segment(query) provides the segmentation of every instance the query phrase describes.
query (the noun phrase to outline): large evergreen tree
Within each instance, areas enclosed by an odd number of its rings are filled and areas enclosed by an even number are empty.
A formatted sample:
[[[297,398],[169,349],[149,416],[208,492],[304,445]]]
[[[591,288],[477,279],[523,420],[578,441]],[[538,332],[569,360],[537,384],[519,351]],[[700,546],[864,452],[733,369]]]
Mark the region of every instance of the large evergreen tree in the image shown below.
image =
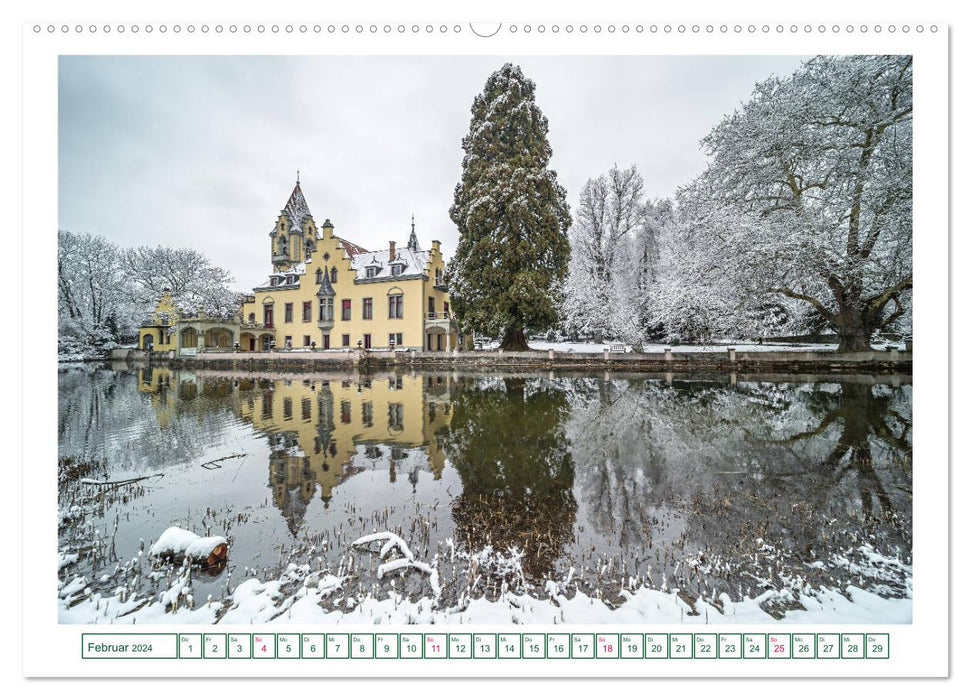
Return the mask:
[[[565,190],[557,182],[556,172],[548,168],[552,152],[547,136],[549,123],[535,102],[535,84],[524,76],[520,68],[508,63],[488,78],[483,92],[473,100],[470,131],[463,141],[463,171],[450,214],[460,233],[457,251],[448,268],[454,310],[465,329],[501,337],[503,350],[527,349],[525,329],[547,329],[558,321],[559,292],[571,252],[567,233],[571,220]]]

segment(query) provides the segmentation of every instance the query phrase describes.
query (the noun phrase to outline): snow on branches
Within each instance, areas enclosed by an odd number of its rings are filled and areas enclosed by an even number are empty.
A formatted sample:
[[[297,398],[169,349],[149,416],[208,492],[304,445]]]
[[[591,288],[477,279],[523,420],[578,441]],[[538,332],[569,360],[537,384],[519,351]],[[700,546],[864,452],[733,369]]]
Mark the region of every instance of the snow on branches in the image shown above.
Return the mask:
[[[470,128],[461,145],[465,153],[450,215],[460,234],[456,253],[448,268],[453,307],[465,329],[502,336],[504,349],[525,349],[525,329],[545,329],[557,323],[560,285],[566,273],[569,248],[566,232],[571,220],[565,190],[558,183],[556,173],[548,167],[552,152],[547,136],[548,122],[535,102],[535,84],[524,76],[518,65],[506,64],[487,79],[484,89],[473,101]]]
[[[381,579],[387,574],[399,570],[411,568],[428,575],[429,582],[436,599],[441,595],[441,588],[438,569],[431,565],[417,560],[404,540],[396,534],[387,531],[360,537],[351,543],[351,547],[364,547],[374,542],[384,542],[379,553],[379,559],[385,559],[392,550],[397,548],[401,556],[378,566],[376,578]]]
[[[642,178],[635,165],[622,170],[615,165],[608,173],[588,180],[581,192],[579,202],[574,211],[574,223],[570,230],[571,258],[568,277],[564,286],[563,316],[565,329],[570,336],[600,339],[609,338],[637,344],[651,334],[654,320],[651,308],[653,288],[658,271],[659,235],[661,228],[671,216],[671,204],[664,200],[653,202],[645,200]]]
[[[757,85],[750,101],[715,127],[702,143],[711,159],[705,172],[678,193],[680,234],[683,239],[677,258],[708,271],[708,283],[721,290],[724,301],[743,315],[756,315],[769,303],[795,304],[807,321],[814,318],[837,331],[841,350],[867,350],[872,333],[890,327],[906,315],[912,281],[912,59],[908,56],[818,56],[787,78],[773,77]]]

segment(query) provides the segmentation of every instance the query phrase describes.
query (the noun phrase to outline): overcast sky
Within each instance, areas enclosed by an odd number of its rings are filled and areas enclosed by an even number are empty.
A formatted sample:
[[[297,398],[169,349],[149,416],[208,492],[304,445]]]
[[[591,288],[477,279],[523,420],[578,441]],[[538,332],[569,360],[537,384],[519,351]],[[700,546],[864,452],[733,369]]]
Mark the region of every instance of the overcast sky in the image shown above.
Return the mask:
[[[67,56],[59,63],[59,226],[70,231],[99,233],[122,245],[192,246],[234,275],[240,290],[262,282],[270,268],[268,234],[292,190],[298,168],[303,191],[318,225],[330,217],[338,235],[370,249],[386,248],[389,240],[407,241],[412,212],[422,247],[439,238],[447,257],[454,251],[458,233],[447,214],[461,167],[461,139],[468,129],[471,103],[490,73],[511,59],[537,84],[536,101],[549,120],[553,165],[573,207],[584,182],[616,164],[639,166],[650,198],[667,196],[703,169],[704,157],[697,143],[718,120],[748,98],[756,81],[796,70],[802,58],[789,56],[713,57],[106,57]]]

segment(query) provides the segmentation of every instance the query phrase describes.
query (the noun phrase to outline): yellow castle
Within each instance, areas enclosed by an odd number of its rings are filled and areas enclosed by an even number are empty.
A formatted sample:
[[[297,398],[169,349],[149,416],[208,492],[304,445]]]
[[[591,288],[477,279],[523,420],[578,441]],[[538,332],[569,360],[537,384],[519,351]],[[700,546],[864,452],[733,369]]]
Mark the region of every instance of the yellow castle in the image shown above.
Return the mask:
[[[412,216],[410,236],[403,247],[391,239],[386,250],[370,251],[334,234],[334,226],[328,218],[318,227],[309,209],[298,180],[269,235],[272,272],[242,303],[240,318],[234,321],[181,316],[169,296],[162,297],[152,319],[139,329],[139,348],[185,355],[214,350],[245,352],[293,351],[400,350],[450,351],[458,346],[459,338],[444,280],[445,263],[437,239],[428,250],[420,248]]]

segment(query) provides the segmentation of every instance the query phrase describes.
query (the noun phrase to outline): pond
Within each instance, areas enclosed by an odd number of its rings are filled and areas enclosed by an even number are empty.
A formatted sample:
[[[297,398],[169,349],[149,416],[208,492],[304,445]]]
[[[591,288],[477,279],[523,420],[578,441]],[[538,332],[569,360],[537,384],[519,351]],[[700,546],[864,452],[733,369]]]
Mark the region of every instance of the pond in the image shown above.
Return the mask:
[[[737,621],[909,622],[911,590],[911,389],[909,377],[786,377],[531,373],[246,374],[147,367],[68,366],[59,368],[59,619],[63,622],[157,621],[159,614],[181,612],[187,622],[271,620],[420,622],[497,620],[493,606],[501,604],[510,622],[577,621],[709,618]],[[147,556],[149,548],[170,525],[229,539],[228,563],[201,567]],[[377,543],[352,543],[371,533],[391,533]]]

